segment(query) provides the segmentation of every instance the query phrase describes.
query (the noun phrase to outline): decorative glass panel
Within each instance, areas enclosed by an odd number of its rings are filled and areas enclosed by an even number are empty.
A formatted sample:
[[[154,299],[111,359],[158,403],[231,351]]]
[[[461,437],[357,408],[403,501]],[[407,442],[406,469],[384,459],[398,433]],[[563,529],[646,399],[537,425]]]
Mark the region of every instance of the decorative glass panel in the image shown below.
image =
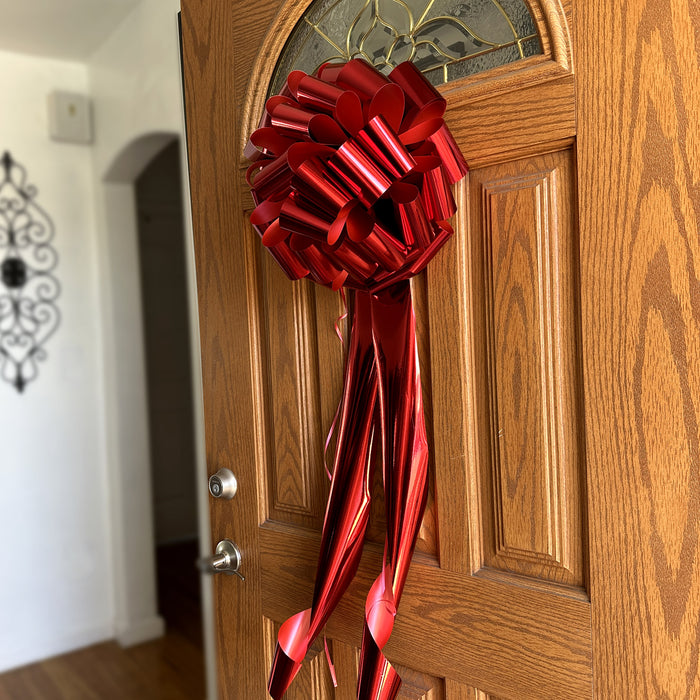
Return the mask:
[[[365,58],[383,72],[388,72],[396,65],[407,60],[414,62],[433,84],[437,85],[543,52],[533,18],[523,0],[316,0],[309,7],[291,34],[279,60],[271,86],[271,93],[278,93],[289,72],[297,68],[311,74],[325,61],[344,61],[356,57]]]

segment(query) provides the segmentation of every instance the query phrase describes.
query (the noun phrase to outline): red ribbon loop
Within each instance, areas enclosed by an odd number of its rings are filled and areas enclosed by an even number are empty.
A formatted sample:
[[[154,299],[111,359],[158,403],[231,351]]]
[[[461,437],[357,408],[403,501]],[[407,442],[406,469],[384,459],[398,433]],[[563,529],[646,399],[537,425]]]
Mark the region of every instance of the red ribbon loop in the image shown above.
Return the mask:
[[[410,62],[399,65],[386,77],[360,58],[341,64],[324,64],[313,77],[296,70],[290,74],[284,93],[268,99],[263,126],[252,134],[246,153],[256,160],[247,173],[257,207],[252,220],[267,245],[279,245],[278,230],[287,232],[286,273],[293,267],[294,280],[304,266],[317,282],[321,277],[309,267],[309,253],[299,258],[300,265],[290,266],[290,257],[312,245],[335,266],[345,270],[345,286],[372,291],[415,275],[416,261],[435,254],[435,241],[443,242],[449,237],[441,224],[456,211],[449,186],[465,175],[468,167],[442,118],[447,102]],[[330,256],[323,244],[337,247],[347,232],[357,247]],[[356,212],[348,222],[347,204],[356,199],[366,212],[362,225]],[[275,224],[274,211],[278,211],[280,229],[275,228],[275,235],[264,236],[266,229]],[[416,187],[421,197],[407,199],[404,184]],[[384,231],[400,243],[398,247],[386,248]],[[381,222],[382,229],[370,227],[365,222]],[[296,236],[311,238],[311,243],[301,243]],[[337,277],[325,283],[333,288],[338,283]],[[269,205],[285,199],[284,205]]]

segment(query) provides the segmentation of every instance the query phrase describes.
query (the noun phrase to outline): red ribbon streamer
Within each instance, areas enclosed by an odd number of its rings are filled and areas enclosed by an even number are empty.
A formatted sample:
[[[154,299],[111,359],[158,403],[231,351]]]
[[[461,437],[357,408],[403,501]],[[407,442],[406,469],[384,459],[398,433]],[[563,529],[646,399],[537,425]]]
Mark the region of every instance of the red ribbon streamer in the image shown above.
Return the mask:
[[[308,647],[322,630],[357,570],[369,516],[376,405],[379,409],[379,427],[387,519],[387,532],[382,571],[368,593],[357,694],[358,700],[394,700],[402,681],[381,651],[390,637],[427,499],[427,446],[409,277],[421,272],[453,232],[448,220],[456,210],[450,187],[467,173],[467,165],[443,120],[446,101],[410,62],[399,65],[387,78],[361,59],[342,64],[323,64],[313,77],[297,70],[291,73],[281,94],[269,99],[260,128],[254,132],[244,154],[253,162],[246,173],[256,205],[250,219],[265,245],[291,280],[308,277],[332,289],[349,288],[349,342],[342,397],[337,418],[337,441],[330,493],[325,517],[312,607],[291,617],[281,626],[268,688],[274,700],[281,699],[300,668]]]

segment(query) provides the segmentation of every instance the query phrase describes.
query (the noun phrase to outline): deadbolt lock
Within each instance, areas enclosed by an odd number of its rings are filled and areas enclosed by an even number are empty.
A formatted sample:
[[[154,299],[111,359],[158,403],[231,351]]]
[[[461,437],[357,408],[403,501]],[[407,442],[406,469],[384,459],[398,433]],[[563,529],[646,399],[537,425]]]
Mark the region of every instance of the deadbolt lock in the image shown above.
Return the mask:
[[[232,471],[226,468],[221,468],[214,474],[209,477],[209,492],[213,497],[228,500],[233,498],[237,491],[237,480]]]

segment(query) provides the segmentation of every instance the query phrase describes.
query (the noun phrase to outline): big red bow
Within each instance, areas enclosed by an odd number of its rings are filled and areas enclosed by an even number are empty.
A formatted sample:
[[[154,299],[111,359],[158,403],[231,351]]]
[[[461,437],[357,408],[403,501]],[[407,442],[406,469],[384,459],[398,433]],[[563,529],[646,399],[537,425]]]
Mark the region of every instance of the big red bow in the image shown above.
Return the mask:
[[[269,99],[261,126],[252,134],[245,156],[254,161],[247,174],[256,206],[250,218],[265,245],[291,280],[307,277],[332,289],[350,288],[350,338],[338,423],[333,475],[324,524],[312,607],[291,617],[281,626],[268,688],[274,700],[281,698],[299,669],[310,644],[321,631],[358,567],[369,514],[372,440],[378,400],[387,520],[387,534],[382,571],[368,593],[357,696],[359,700],[392,700],[402,682],[381,651],[390,636],[426,502],[428,455],[409,277],[421,272],[453,232],[447,220],[456,212],[450,186],[466,174],[467,166],[443,119],[447,102],[410,62],[402,63],[386,77],[365,62],[356,58],[344,64],[325,64],[312,76],[293,70],[282,93]]]

